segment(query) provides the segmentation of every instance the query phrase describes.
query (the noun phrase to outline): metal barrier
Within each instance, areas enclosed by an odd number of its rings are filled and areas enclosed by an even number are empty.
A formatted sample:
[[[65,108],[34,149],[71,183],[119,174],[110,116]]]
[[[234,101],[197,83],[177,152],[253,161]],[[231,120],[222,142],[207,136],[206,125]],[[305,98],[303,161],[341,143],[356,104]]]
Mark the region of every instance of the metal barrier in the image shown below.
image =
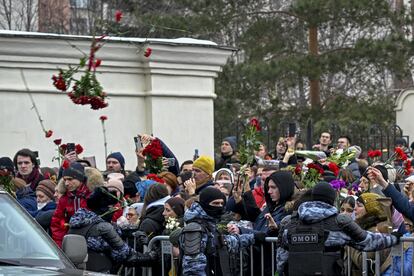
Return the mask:
[[[414,237],[401,237],[400,243],[391,248],[391,252],[390,253],[392,258],[391,261],[391,271],[393,276],[399,269],[400,275],[404,275],[404,261],[405,263],[404,254],[405,252],[404,247],[404,243],[410,243],[411,250],[414,252]],[[375,273],[375,275],[381,275],[381,268],[380,251],[375,251],[375,259],[373,260],[367,258],[367,252],[362,252],[362,275],[368,275],[368,270],[373,270]],[[348,257],[347,260],[347,275],[350,276],[352,268],[351,264],[350,251],[350,247],[348,247],[347,252]],[[400,256],[400,268],[394,268],[393,258]],[[414,253],[411,262],[412,275],[414,275]],[[407,251],[410,248],[406,248]]]

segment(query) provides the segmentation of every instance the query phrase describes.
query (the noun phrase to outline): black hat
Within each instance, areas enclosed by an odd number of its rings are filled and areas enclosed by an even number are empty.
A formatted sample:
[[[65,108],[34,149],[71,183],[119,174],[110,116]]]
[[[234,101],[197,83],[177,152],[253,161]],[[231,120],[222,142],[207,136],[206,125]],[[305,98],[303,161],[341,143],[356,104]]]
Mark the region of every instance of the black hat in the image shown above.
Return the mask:
[[[107,187],[101,186],[97,187],[96,187],[90,196],[87,200],[87,205],[90,210],[98,214],[102,214],[108,210],[108,206],[116,204],[118,201],[116,195],[116,191],[114,191],[110,192]]]
[[[378,169],[381,173],[385,181],[388,181],[388,171],[386,167],[382,165],[378,165],[374,166],[374,168]],[[366,177],[367,179],[368,177],[368,170],[366,170],[362,176]]]
[[[66,177],[71,177],[80,181],[81,182],[85,182],[85,175],[84,168],[80,163],[74,162],[72,163],[71,163],[69,167],[64,170],[62,174],[63,177],[68,176]]]
[[[329,183],[328,183],[324,181],[319,181],[314,187],[312,191],[312,200],[315,201],[321,201],[334,206],[334,202],[336,198],[336,192]]]
[[[12,160],[8,157],[1,157],[0,160],[0,170],[4,170],[5,169],[10,172],[14,172],[14,165]]]

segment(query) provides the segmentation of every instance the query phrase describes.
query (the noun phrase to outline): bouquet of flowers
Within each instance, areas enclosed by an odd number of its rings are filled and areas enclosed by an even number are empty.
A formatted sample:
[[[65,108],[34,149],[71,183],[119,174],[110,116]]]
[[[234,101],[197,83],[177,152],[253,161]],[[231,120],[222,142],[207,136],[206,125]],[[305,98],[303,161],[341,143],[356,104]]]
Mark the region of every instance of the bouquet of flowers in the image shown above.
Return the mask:
[[[256,118],[252,118],[249,124],[246,128],[246,132],[242,136],[242,143],[239,149],[240,161],[241,165],[250,165],[255,159],[255,152],[259,150],[260,144],[261,144],[259,140],[260,136],[260,132],[261,128],[259,122]]]
[[[349,165],[351,159],[352,160],[356,155],[356,149],[351,147],[347,150],[345,150],[339,149],[332,154],[331,155],[328,159],[327,157],[327,161],[335,163],[340,167],[345,168]]]
[[[324,173],[322,166],[317,163],[309,163],[307,166],[308,170],[302,180],[303,185],[307,188],[312,188],[320,181],[321,177]]]
[[[179,228],[180,228],[180,223],[177,218],[169,217],[168,216],[166,223],[165,228],[168,233],[170,233]]]
[[[145,147],[142,154],[145,156],[145,163],[146,169],[150,172],[148,173],[157,174],[161,171],[163,166],[162,162],[162,158],[163,154],[162,147],[160,141],[157,139],[153,139],[150,144]]]

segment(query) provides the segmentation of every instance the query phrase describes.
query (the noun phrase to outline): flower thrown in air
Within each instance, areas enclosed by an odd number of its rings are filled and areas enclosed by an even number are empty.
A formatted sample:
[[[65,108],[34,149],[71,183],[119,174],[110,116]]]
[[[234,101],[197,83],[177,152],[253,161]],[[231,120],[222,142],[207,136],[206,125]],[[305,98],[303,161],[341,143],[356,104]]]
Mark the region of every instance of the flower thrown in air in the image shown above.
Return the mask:
[[[59,146],[61,144],[62,140],[63,139],[56,139],[53,141],[55,145]]]
[[[53,131],[51,130],[47,130],[49,131],[45,131],[45,136],[46,138],[50,138],[53,134]]]
[[[144,56],[147,57],[148,57],[152,54],[152,50],[149,46],[148,49],[147,47],[144,53]]]
[[[76,154],[81,154],[82,153],[84,149],[83,148],[80,144],[76,144],[75,146],[75,150]]]
[[[99,118],[102,122],[107,120],[109,118],[105,115],[101,115]]]
[[[115,12],[115,20],[118,24],[120,22],[123,16],[123,15],[122,11],[118,10]]]

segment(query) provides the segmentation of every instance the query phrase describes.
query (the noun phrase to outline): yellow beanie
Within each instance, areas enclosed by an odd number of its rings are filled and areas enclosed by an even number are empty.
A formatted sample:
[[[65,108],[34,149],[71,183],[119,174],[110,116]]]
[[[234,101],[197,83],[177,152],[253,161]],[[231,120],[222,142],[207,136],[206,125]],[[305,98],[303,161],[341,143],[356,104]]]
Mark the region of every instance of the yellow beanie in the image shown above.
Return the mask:
[[[373,193],[364,193],[360,195],[360,199],[362,199],[362,203],[364,204],[367,214],[376,216],[381,217],[385,216],[384,210],[381,205],[379,201],[377,201],[381,196],[377,194]]]
[[[211,157],[203,155],[194,161],[193,166],[194,167],[198,168],[205,172],[209,175],[213,175],[212,174],[214,170],[214,161]]]

